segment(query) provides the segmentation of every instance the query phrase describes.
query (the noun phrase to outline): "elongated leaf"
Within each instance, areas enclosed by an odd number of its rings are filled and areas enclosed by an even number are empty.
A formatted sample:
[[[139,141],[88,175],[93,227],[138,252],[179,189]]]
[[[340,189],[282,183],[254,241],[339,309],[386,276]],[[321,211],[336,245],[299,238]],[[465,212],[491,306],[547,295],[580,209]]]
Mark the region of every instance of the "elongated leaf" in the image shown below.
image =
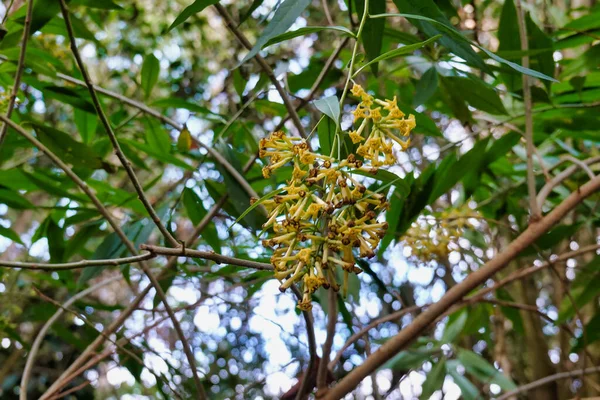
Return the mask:
[[[113,167],[102,161],[99,155],[90,147],[73,139],[70,135],[57,129],[53,128],[37,123],[32,123],[35,130],[40,141],[54,153],[60,156],[62,160],[74,166],[95,169],[106,169],[111,170]]]
[[[141,85],[147,99],[149,97],[154,87],[158,80],[160,69],[160,65],[159,60],[152,54],[150,54],[145,57],[141,70]]]
[[[198,225],[203,218],[208,214],[204,207],[201,200],[193,190],[189,188],[185,188],[183,193],[182,202],[190,219],[194,225]],[[219,252],[221,251],[221,243],[219,239],[217,230],[213,222],[210,222],[203,231],[202,238],[212,247],[214,251]]]
[[[501,387],[502,389],[507,391],[515,389],[516,386],[512,380],[506,376],[483,358],[477,354],[469,350],[463,349],[458,349],[458,358],[468,372],[480,381],[487,384],[494,383]]]
[[[354,37],[354,33],[345,27],[341,26],[308,26],[299,29],[281,34],[276,36],[272,38],[262,46],[263,49],[277,43],[279,43],[296,37],[308,35],[314,33],[325,31],[329,31],[338,32],[345,36]]]
[[[284,0],[276,10],[272,19],[249,53],[245,56],[240,65],[254,57],[267,42],[276,36],[282,34],[288,30],[304,10],[310,3],[310,0]]]
[[[468,380],[465,376],[458,373],[457,368],[459,364],[457,360],[449,360],[446,364],[446,369],[448,373],[452,378],[461,391],[461,398],[465,400],[476,400],[481,398],[480,393],[476,386]]]
[[[94,140],[98,123],[98,119],[97,115],[88,113],[78,109],[74,109],[74,121],[78,129],[80,135],[84,143],[90,144]]]
[[[16,209],[29,209],[34,208],[34,205],[28,200],[17,192],[6,189],[0,188],[0,204],[4,204],[11,208]]]
[[[256,201],[247,208],[236,220],[229,228],[230,229],[240,221],[253,210],[265,201],[271,198],[280,193],[285,189],[283,187],[274,190],[268,193]]]
[[[416,107],[427,102],[435,92],[438,86],[438,75],[435,67],[432,67],[426,71],[417,82],[415,90],[416,91],[415,96],[413,100],[413,106]]]
[[[424,41],[414,44],[404,46],[394,50],[392,50],[381,55],[370,61],[359,68],[353,75],[354,77],[358,75],[363,69],[372,64],[385,60],[397,57],[403,55],[410,54],[414,51],[419,49],[441,38],[443,35],[437,35]]]
[[[335,96],[326,97],[321,99],[315,100],[313,103],[316,108],[324,114],[331,118],[338,126],[340,117],[340,108],[339,99]]]
[[[144,118],[144,124],[146,128],[146,141],[149,146],[158,154],[170,154],[171,145],[172,141],[169,135],[161,125],[156,119],[148,118]]]
[[[0,225],[0,236],[2,236],[11,240],[16,243],[21,244],[19,245],[25,246],[25,245],[20,238],[12,229],[4,227],[5,226]]]
[[[409,21],[428,37],[432,37],[443,32],[444,37],[439,42],[447,48],[453,53],[464,60],[469,64],[491,75],[490,69],[481,58],[471,47],[467,40],[456,40],[455,36],[465,37],[454,28],[450,22],[439,9],[433,0],[393,0],[399,10],[412,14],[425,17],[438,22],[434,24],[424,19],[418,20],[412,19]],[[442,30],[439,26],[443,26]]]
[[[173,29],[187,20],[191,16],[201,12],[208,6],[216,4],[220,0],[196,0],[196,1],[184,9],[183,11],[168,28],[167,31],[169,31]]]
[[[319,124],[317,131],[319,139],[320,151],[321,154],[329,156],[331,154],[336,128],[337,123],[332,119],[328,117],[324,117],[322,121]]]
[[[185,109],[202,115],[208,120],[224,123],[228,121],[224,117],[211,111],[207,108],[179,98],[166,98],[155,101],[150,104],[155,107],[168,108],[176,108]]]
[[[449,27],[448,26],[433,19],[419,15],[412,14],[392,13],[388,13],[384,14],[372,15],[371,18],[400,17],[417,20],[426,21],[435,25],[450,36],[459,41],[466,42],[470,46],[474,46],[484,52],[487,56],[500,63],[504,64],[521,73],[525,74],[544,80],[549,80],[553,82],[558,82],[557,80],[540,72],[527,68],[525,68],[520,65],[505,59],[490,51],[474,42],[471,41],[454,29]]]
[[[444,78],[451,86],[454,91],[459,94],[473,107],[491,114],[497,114],[506,115],[507,112],[500,98],[493,88],[489,86],[479,78],[473,75],[469,75],[468,77],[448,77]]]
[[[367,57],[369,60],[373,60],[381,54],[386,20],[382,19],[377,19],[367,18],[364,25],[361,36],[361,40],[366,52]],[[386,12],[386,0],[371,0],[369,3],[369,7],[368,14],[373,15]],[[359,18],[362,18],[364,11],[364,0],[355,0],[356,7]],[[371,69],[376,76],[378,72],[378,63],[376,62],[370,65]]]
[[[441,389],[443,384],[446,371],[445,359],[441,359],[438,363],[434,364],[431,370],[427,375],[426,379],[422,386],[422,392],[419,399],[424,400],[428,400],[436,391]]]

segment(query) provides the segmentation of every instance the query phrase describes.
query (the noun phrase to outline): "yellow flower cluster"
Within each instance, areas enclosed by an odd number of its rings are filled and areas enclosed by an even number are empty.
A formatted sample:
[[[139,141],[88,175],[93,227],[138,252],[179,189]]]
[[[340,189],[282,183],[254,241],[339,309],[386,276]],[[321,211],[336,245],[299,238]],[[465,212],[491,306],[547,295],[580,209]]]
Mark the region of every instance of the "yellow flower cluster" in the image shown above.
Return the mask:
[[[422,262],[426,263],[435,260],[445,260],[451,251],[458,248],[458,239],[463,236],[465,228],[474,228],[468,219],[474,215],[474,211],[467,207],[462,207],[444,211],[435,216],[424,217],[412,224],[403,239],[404,245],[410,247],[412,252],[412,256]]]
[[[362,100],[353,112],[355,122],[362,120],[357,130],[349,132],[349,136],[354,144],[361,143],[357,150],[357,154],[370,161],[372,166],[376,168],[385,165],[393,165],[396,161],[392,151],[394,141],[399,144],[403,150],[407,149],[410,143],[409,134],[416,125],[414,115],[410,115],[406,119],[404,113],[398,108],[396,96],[391,100],[384,100],[377,99],[370,95],[359,85],[354,84],[351,93]],[[401,140],[393,131],[399,132],[406,140]]]
[[[354,171],[359,170],[375,174],[379,166],[395,163],[392,153],[393,142],[400,143],[403,149],[408,145],[408,140],[402,142],[391,131],[398,130],[406,137],[415,125],[414,116],[404,119],[404,114],[398,109],[395,98],[391,101],[380,101],[365,93],[361,86],[355,85],[351,92],[362,99],[354,113],[356,120],[363,120],[357,131],[349,133],[354,143],[363,142],[357,149],[358,156],[351,154],[345,159],[340,160],[330,156],[314,153],[304,139],[291,137],[280,131],[273,133],[259,142],[259,157],[269,157],[269,162],[263,169],[263,177],[270,177],[275,170],[289,164],[293,165],[293,173],[278,195],[262,202],[268,212],[268,220],[262,227],[273,232],[262,244],[273,249],[271,261],[275,271],[275,276],[281,283],[280,290],[284,291],[295,283],[301,282],[303,289],[303,297],[297,305],[302,310],[312,309],[311,295],[320,287],[337,289],[341,288],[337,281],[338,267],[343,275],[342,289],[346,294],[349,274],[363,272],[356,265],[355,252],[361,257],[374,257],[376,248],[388,227],[387,222],[378,222],[378,215],[389,206],[385,195],[370,190],[353,176]],[[384,153],[385,161],[380,162],[380,153]],[[381,116],[381,107],[385,110],[385,116]],[[374,103],[382,106],[372,107]]]
[[[340,290],[336,277],[336,268],[340,266],[344,275],[343,289],[347,291],[348,274],[363,272],[355,264],[354,249],[358,249],[359,257],[372,257],[380,240],[385,234],[387,223],[375,220],[380,211],[388,208],[386,196],[369,190],[352,176],[351,170],[373,171],[352,155],[341,161],[311,151],[305,140],[286,136],[283,132],[275,132],[260,142],[260,157],[270,157],[270,163],[262,169],[266,178],[276,169],[290,162],[293,166],[292,176],[280,193],[262,203],[269,212],[268,219],[263,228],[272,230],[274,235],[263,241],[263,245],[274,249],[271,262],[275,270],[275,277],[282,282],[279,290],[284,291],[296,282],[303,282],[303,299],[297,304],[301,310],[310,310],[312,306],[310,295],[320,287]]]

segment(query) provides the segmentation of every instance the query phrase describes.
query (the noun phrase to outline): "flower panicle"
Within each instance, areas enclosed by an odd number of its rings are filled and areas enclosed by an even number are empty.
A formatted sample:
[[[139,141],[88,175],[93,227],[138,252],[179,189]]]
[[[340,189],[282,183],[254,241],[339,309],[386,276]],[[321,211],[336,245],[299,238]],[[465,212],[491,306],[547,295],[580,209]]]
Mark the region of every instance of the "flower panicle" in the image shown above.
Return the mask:
[[[289,165],[293,167],[291,175],[278,194],[262,202],[269,213],[262,229],[272,232],[263,242],[263,246],[274,249],[270,261],[274,268],[274,276],[281,282],[280,290],[284,291],[294,284],[301,284],[303,296],[297,307],[305,312],[312,308],[311,295],[320,288],[347,291],[349,273],[359,274],[363,270],[357,266],[357,258],[374,258],[377,247],[388,229],[388,223],[380,221],[380,214],[390,207],[385,195],[371,190],[354,177],[354,173],[358,171],[374,174],[380,166],[396,163],[392,150],[394,142],[404,149],[409,145],[409,139],[400,140],[396,134],[407,138],[415,125],[414,115],[406,117],[398,107],[396,98],[383,101],[370,96],[360,85],[354,85],[351,93],[362,100],[352,114],[360,124],[355,131],[348,132],[352,142],[358,145],[356,154],[351,154],[342,160],[313,152],[305,139],[290,137],[281,131],[274,132],[259,142],[259,156],[268,160],[262,171],[265,178],[271,177],[277,169]]]

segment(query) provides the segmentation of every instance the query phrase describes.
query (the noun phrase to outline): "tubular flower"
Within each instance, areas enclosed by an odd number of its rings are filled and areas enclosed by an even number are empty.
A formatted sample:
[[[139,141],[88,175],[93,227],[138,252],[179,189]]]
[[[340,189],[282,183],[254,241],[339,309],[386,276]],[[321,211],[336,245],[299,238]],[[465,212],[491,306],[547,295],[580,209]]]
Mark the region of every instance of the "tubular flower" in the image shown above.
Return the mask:
[[[396,104],[396,99],[383,101],[374,98],[358,85],[353,85],[352,94],[360,98],[361,102],[353,112],[356,121],[361,121],[357,129],[348,133],[354,145],[358,144],[357,155],[351,154],[342,160],[312,152],[305,139],[289,137],[281,131],[275,132],[260,141],[259,156],[269,159],[263,170],[263,176],[268,177],[281,167],[291,165],[292,172],[285,184],[276,195],[262,202],[268,212],[267,220],[263,225],[263,229],[271,232],[267,239],[263,240],[263,246],[274,249],[270,260],[274,268],[274,275],[281,283],[280,288],[282,292],[295,284],[301,285],[303,295],[298,304],[299,309],[307,311],[312,308],[311,295],[320,287],[343,291],[347,294],[349,274],[357,274],[363,271],[356,266],[356,257],[372,258],[388,227],[387,223],[378,221],[378,216],[389,207],[386,196],[370,190],[354,177],[355,172],[376,174],[378,167],[396,163],[392,151],[394,141],[404,148],[408,146],[408,139],[401,140],[395,135],[408,136],[415,125],[414,116],[405,117]]]
[[[370,95],[359,85],[355,84],[350,92],[355,96],[360,97],[361,101],[353,112],[355,123],[361,121],[357,130],[349,133],[350,138],[354,144],[364,142],[357,148],[357,154],[370,161],[373,167],[377,168],[384,165],[393,165],[396,161],[392,151],[393,143],[397,143],[405,151],[410,143],[409,135],[416,124],[414,115],[410,115],[406,119],[404,113],[398,108],[396,96],[391,100],[383,100],[377,99]],[[398,134],[404,138],[400,139]]]

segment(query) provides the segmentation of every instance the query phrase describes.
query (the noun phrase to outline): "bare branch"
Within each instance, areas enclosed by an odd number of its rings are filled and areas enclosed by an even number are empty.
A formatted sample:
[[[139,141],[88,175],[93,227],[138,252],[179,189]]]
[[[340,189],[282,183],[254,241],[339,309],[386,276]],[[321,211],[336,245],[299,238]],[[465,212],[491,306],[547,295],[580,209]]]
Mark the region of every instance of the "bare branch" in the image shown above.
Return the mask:
[[[525,385],[519,387],[498,397],[497,400],[506,400],[521,393],[524,393],[536,388],[558,380],[576,377],[581,375],[585,375],[600,372],[600,366],[583,369],[563,372],[548,376],[538,380]]]
[[[551,180],[544,185],[538,194],[537,198],[537,202],[540,208],[542,207],[546,199],[551,192],[553,188],[557,186],[566,179],[572,175],[578,170],[579,164],[577,164],[568,167],[563,171],[558,174]],[[582,161],[581,162],[587,166],[600,162],[600,156],[594,156]]]
[[[139,247],[153,254],[172,256],[178,256],[196,258],[211,260],[221,264],[228,264],[250,268],[269,271],[273,270],[273,266],[270,264],[224,256],[211,251],[203,251],[188,249],[183,247],[177,248],[170,248],[157,246],[153,245],[143,244]]]
[[[29,270],[55,271],[60,270],[68,270],[102,266],[115,266],[140,262],[156,257],[156,255],[152,253],[145,253],[139,255],[113,259],[91,260],[83,260],[75,262],[50,264],[48,263],[15,262],[0,260],[0,267],[17,268]]]

